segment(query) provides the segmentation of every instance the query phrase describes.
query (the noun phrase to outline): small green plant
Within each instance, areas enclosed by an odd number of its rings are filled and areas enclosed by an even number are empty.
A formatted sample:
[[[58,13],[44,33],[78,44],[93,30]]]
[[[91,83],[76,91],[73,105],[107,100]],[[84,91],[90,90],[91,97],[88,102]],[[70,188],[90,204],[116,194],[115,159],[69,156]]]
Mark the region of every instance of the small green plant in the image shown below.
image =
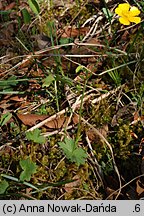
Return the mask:
[[[112,71],[108,73],[109,75],[117,86],[119,86],[121,84],[121,80],[120,75],[117,70],[113,71]]]
[[[17,77],[16,76],[12,76],[6,80],[1,80],[0,83],[0,90],[7,91],[5,92],[9,91],[12,91],[14,86],[16,86],[18,84]]]
[[[44,136],[40,135],[41,133],[42,132],[38,129],[35,129],[35,130],[27,132],[26,134],[26,138],[30,141],[31,141],[35,142],[33,143],[44,144],[46,140]]]
[[[60,142],[58,143],[60,147],[61,147],[65,154],[68,159],[72,162],[74,162],[78,164],[78,166],[85,163],[85,161],[87,157],[87,155],[83,149],[77,146],[76,142],[72,139],[65,138],[64,141],[65,142]]]
[[[0,182],[0,194],[4,194],[6,190],[9,186],[8,182],[5,180],[4,180]]]
[[[113,13],[107,8],[102,8],[103,12],[107,19],[107,20],[111,22],[113,15]]]
[[[137,106],[137,107],[141,108],[140,107],[142,108],[143,107],[144,95],[144,85],[142,82],[139,89],[139,91],[133,92],[131,93],[132,95],[133,100],[136,102]]]
[[[22,12],[24,23],[27,24],[31,22],[31,16],[27,9],[25,8],[23,8],[21,12]]]
[[[37,0],[28,0],[28,3],[32,11],[37,15],[39,14],[40,10],[40,8]]]
[[[20,180],[22,181],[26,181],[24,180],[29,181],[30,181],[31,177],[34,173],[36,173],[37,166],[34,162],[30,160],[30,158],[25,159],[27,160],[20,160],[20,165],[23,170],[20,175]]]
[[[0,119],[0,126],[2,127],[3,126],[11,119],[12,115],[10,112],[6,112],[8,113],[3,114]]]
[[[55,79],[53,75],[51,74],[49,75],[44,79],[43,79],[42,83],[43,82],[42,88],[43,87],[49,87],[51,84]]]
[[[28,3],[30,8],[35,15],[39,15],[40,11],[40,9],[39,4],[37,0],[28,0]],[[32,17],[28,10],[25,8],[24,7],[21,11],[23,18],[23,20],[25,24],[29,24],[31,21]]]

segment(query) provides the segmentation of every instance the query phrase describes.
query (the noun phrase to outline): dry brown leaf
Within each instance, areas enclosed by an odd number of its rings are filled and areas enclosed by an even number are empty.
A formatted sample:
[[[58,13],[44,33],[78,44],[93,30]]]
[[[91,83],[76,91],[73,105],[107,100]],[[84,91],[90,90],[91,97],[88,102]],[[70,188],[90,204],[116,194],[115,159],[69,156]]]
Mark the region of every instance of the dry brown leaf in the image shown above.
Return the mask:
[[[17,116],[22,122],[24,124],[28,126],[33,126],[49,117],[50,116],[45,115],[29,114],[17,114]],[[61,115],[57,117],[53,120],[49,121],[43,125],[49,129],[59,129],[65,127],[67,125],[69,118],[70,117],[66,117],[63,115]],[[75,116],[75,114],[73,118],[77,118]],[[75,123],[73,122],[75,124],[77,124],[75,120]]]
[[[79,115],[75,114],[74,114],[72,119],[74,124],[78,124],[79,122]]]
[[[138,181],[137,179],[136,186],[136,191],[139,197],[142,193],[144,193],[144,186],[139,179]]]
[[[101,40],[99,40],[95,37],[93,38],[87,39],[89,40],[85,43],[92,44],[96,44],[94,45],[99,44],[100,45],[101,44],[100,41]]]
[[[81,27],[79,28],[68,26],[69,27],[65,27],[64,30],[60,31],[62,32],[61,38],[67,38],[76,37],[82,35],[86,35],[88,33],[89,29],[89,27]]]
[[[35,125],[35,124],[39,122],[37,121],[41,121],[49,117],[47,115],[43,115],[31,114],[17,114],[17,117],[21,120],[24,125],[31,126]]]
[[[80,176],[78,175],[76,175],[71,179],[75,180],[76,180],[76,181],[65,184],[65,187],[64,188],[67,193],[72,193],[74,188],[79,186],[81,183]]]
[[[64,127],[67,126],[68,120],[69,122],[69,117],[65,117],[64,115],[61,115],[59,116],[53,120],[49,121],[45,124],[46,127],[50,129],[59,129]],[[74,125],[78,123],[78,121],[76,121],[77,115],[73,115],[72,120],[74,124]]]
[[[14,96],[10,97],[10,100],[18,102],[22,102],[22,101],[26,100],[27,96],[25,97],[17,96]]]
[[[94,130],[90,129],[91,130],[86,131],[86,133],[88,137],[90,140],[91,141],[98,141],[100,139],[98,135],[96,134]],[[106,138],[107,137],[108,129],[108,125],[106,124],[107,125],[103,125],[103,127],[98,129],[101,134]]]
[[[21,97],[23,96],[16,96],[6,95],[2,101],[0,101],[0,108],[4,109],[4,110],[11,106],[12,105],[12,101],[16,103],[13,103],[13,106],[16,107],[17,105],[21,105],[22,107],[23,103],[22,104],[22,106],[20,102],[24,102],[26,101],[27,97],[28,96]]]
[[[65,115],[61,115],[59,116],[55,119],[46,123],[45,126],[51,129],[59,129],[66,126],[66,125],[68,121],[68,117],[63,116]]]
[[[130,132],[132,138],[137,139],[138,139],[138,137],[136,133],[132,132]]]
[[[114,200],[117,194],[117,192],[115,193],[114,194],[115,190],[110,188],[111,187],[106,187],[105,191],[107,195],[108,198],[109,196],[108,200]],[[111,194],[112,194],[112,195],[111,196]]]
[[[14,8],[16,4],[17,3],[13,2],[11,3],[5,7],[4,11],[5,9],[5,11],[10,10]]]
[[[130,34],[127,30],[125,30],[121,37],[122,42],[123,41],[127,41],[128,38]]]
[[[0,108],[4,109],[4,110],[8,108],[10,105],[11,104],[7,103],[10,99],[10,97],[11,96],[7,95],[2,99],[4,100],[0,101]]]
[[[4,9],[3,8],[3,5],[1,1],[0,2],[0,10]]]
[[[33,54],[28,55],[25,59],[21,60],[23,61],[18,65],[20,67],[18,68],[23,68],[27,67],[33,63],[34,61],[34,59]],[[37,57],[38,59],[40,58],[38,57]],[[35,54],[37,53],[36,51]]]
[[[134,121],[137,121],[139,118],[139,112],[137,110],[134,114]]]

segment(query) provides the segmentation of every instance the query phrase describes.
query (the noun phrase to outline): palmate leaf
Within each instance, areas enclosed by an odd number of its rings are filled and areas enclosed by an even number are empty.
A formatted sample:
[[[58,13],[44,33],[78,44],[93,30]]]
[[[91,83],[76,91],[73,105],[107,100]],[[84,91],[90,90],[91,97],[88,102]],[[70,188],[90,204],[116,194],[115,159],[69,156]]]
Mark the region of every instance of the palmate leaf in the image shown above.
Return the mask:
[[[5,192],[9,185],[7,181],[5,180],[4,180],[0,182],[0,194],[3,194]]]
[[[74,140],[72,139],[65,138],[64,142],[60,142],[58,143],[60,147],[61,147],[65,154],[68,159],[72,162],[74,162],[78,164],[78,166],[85,163],[86,157],[87,159],[87,154],[85,152],[82,148],[78,147],[77,146]]]
[[[24,180],[29,181],[30,181],[31,177],[34,173],[36,173],[37,166],[34,162],[30,160],[30,158],[25,159],[27,160],[20,160],[20,165],[23,170],[20,175],[20,180],[22,181],[26,181]]]
[[[71,161],[74,162],[75,162],[79,165],[86,163],[85,162],[86,157],[87,159],[87,154],[86,153],[83,149],[79,147],[80,148],[75,149],[72,156]]]
[[[41,131],[39,129],[35,129],[35,130],[27,132],[26,135],[26,137],[27,139],[39,144],[44,144],[46,140],[44,136],[40,135]]]
[[[53,75],[51,74],[48,76],[44,79],[43,78],[43,83],[42,87],[49,87],[51,84],[55,79]]]

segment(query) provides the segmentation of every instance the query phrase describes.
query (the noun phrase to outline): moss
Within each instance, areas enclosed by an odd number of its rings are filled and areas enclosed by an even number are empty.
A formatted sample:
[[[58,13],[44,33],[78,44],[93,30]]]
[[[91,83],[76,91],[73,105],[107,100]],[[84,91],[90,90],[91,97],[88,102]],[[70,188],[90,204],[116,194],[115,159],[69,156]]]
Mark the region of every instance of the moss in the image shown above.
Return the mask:
[[[42,158],[42,161],[41,162],[43,166],[47,166],[48,164],[48,155],[44,155]]]
[[[113,144],[114,152],[116,157],[119,158],[124,159],[124,160],[128,158],[130,154],[130,153],[132,150],[132,145],[130,144],[132,140],[131,134],[131,130],[129,125],[125,124],[120,124],[122,125],[119,125],[118,129],[114,137],[115,138],[111,140]]]
[[[90,118],[92,119],[92,123],[93,123],[99,127],[105,124],[106,123],[110,122],[111,118],[111,113],[112,115],[111,110],[109,104],[110,103],[106,100],[102,100],[98,103],[100,104],[97,104],[91,107],[90,114]]]

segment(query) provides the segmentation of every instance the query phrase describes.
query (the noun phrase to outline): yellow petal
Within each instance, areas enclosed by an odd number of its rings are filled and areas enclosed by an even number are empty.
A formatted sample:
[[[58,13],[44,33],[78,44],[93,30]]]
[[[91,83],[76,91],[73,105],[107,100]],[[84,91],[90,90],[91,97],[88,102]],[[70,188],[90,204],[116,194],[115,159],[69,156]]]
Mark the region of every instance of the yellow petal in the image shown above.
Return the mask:
[[[126,3],[121,3],[123,4],[119,4],[118,7],[120,10],[125,11],[129,11],[130,7],[130,4]]]
[[[136,7],[134,5],[132,8],[131,6],[130,13],[131,16],[136,16],[140,14],[140,10]]]
[[[139,17],[129,17],[129,21],[132,22],[133,22],[137,24],[141,22],[141,18]]]
[[[123,12],[118,6],[115,10],[115,13],[119,15],[120,16],[122,16],[122,12]]]
[[[130,25],[130,21],[126,18],[122,17],[119,18],[120,23],[126,25]]]

